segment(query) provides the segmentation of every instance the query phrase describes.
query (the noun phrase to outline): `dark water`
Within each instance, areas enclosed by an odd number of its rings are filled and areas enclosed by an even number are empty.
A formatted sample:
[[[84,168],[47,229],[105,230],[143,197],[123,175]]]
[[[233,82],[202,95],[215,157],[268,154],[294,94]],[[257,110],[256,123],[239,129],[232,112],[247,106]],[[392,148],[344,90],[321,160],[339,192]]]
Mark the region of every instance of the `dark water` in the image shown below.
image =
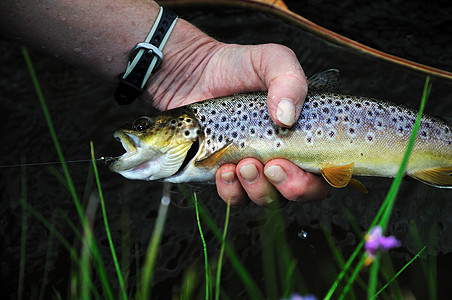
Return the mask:
[[[327,43],[274,16],[254,11],[232,8],[217,10],[211,8],[182,11],[187,19],[222,41],[248,44],[271,42],[285,44],[294,50],[308,75],[328,68],[338,68],[341,72],[341,87],[344,92],[380,98],[414,107],[418,106],[425,78],[422,74],[393,66]],[[122,152],[121,147],[111,136],[115,128],[149,111],[149,106],[139,102],[129,107],[118,107],[112,98],[113,88],[88,74],[32,51],[32,57],[66,159],[89,159],[89,141],[93,140],[97,156],[118,154]],[[321,266],[334,262],[320,230],[320,224],[325,224],[332,232],[337,244],[348,254],[358,242],[344,214],[344,209],[348,209],[363,230],[370,224],[385,196],[391,182],[387,179],[365,178],[363,182],[371,193],[365,196],[351,189],[334,190],[328,198],[321,202],[309,204],[291,203],[281,210],[287,225],[285,230],[290,244],[297,257],[299,268],[308,274],[305,279],[310,292],[320,296],[324,294],[330,281],[322,278]],[[18,163],[22,157],[28,162],[55,161],[57,157],[18,45],[1,40],[0,94],[2,121],[1,164]],[[450,295],[451,289],[446,283],[451,279],[452,255],[452,191],[437,189],[412,181],[407,181],[403,184],[388,231],[403,242],[404,249],[393,251],[396,268],[404,264],[418,250],[408,231],[409,224],[416,224],[424,243],[428,245],[426,252],[437,256],[439,295]],[[128,181],[99,164],[107,212],[114,241],[119,254],[130,268],[129,280],[133,282],[135,275],[135,245],[141,260],[153,228],[162,185],[155,183]],[[175,185],[155,277],[155,297],[166,300],[179,283],[183,272],[192,262],[202,266],[201,245],[191,204],[180,193]],[[17,291],[22,210],[20,204],[22,176],[20,168],[0,169],[1,281],[8,287],[5,292],[14,296]],[[25,283],[26,295],[41,284],[47,254],[49,258],[49,285],[64,293],[69,284],[69,254],[54,237],[50,243],[54,246],[49,249],[49,231],[33,217],[28,217]],[[53,223],[75,248],[80,244],[75,237],[65,216],[77,223],[77,216],[68,191],[47,167],[28,167],[26,171],[27,202]],[[259,268],[252,267],[260,264],[259,226],[263,209],[252,204],[245,208],[232,210],[229,237],[241,259],[257,272],[253,275],[260,285],[264,285]],[[452,116],[452,82],[432,78],[433,90],[425,111],[444,116]],[[226,207],[217,196],[213,187],[201,186],[189,186],[215,218],[218,226],[222,226]],[[84,205],[95,196],[95,190],[89,177],[89,164],[71,164],[69,169]],[[403,274],[400,281],[420,299],[427,297],[423,273],[414,267]],[[95,232],[108,269],[113,267],[110,257],[99,208],[95,214]],[[243,290],[233,285],[232,271],[226,266],[224,277],[232,280],[229,286],[230,295],[242,295]],[[218,251],[218,245],[211,232],[206,234],[208,247],[213,257]],[[300,238],[298,234],[304,230],[308,238]],[[116,277],[111,270],[111,280],[115,283]],[[123,240],[124,236],[130,236],[130,243]]]

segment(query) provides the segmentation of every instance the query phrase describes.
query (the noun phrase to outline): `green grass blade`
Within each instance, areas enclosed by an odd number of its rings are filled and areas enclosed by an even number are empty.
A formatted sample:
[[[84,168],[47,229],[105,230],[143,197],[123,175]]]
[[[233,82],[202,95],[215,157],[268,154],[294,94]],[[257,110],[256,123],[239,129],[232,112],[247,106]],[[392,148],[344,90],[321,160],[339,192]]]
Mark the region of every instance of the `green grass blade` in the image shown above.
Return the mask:
[[[54,146],[60,160],[64,175],[67,182],[67,186],[73,199],[74,204],[84,230],[90,230],[85,217],[83,209],[77,194],[65,160],[58,140],[56,134],[44,97],[27,49],[23,46],[22,52],[34,86],[46,120]],[[92,249],[96,264],[97,269],[104,289],[105,297],[108,299],[113,299],[110,287],[109,287],[102,261],[97,248],[95,242],[91,240]],[[74,251],[69,245],[71,255],[78,261],[77,257],[73,252]],[[48,224],[47,220],[40,218],[40,221],[44,224]],[[87,235],[92,238],[92,234]],[[59,240],[63,240],[60,235]],[[37,216],[41,214],[33,214]],[[66,248],[68,245],[65,245]]]
[[[368,298],[370,299],[374,299],[385,289],[400,275],[403,271],[417,259],[426,248],[426,246],[424,246],[409,262],[402,267],[390,281],[383,286],[380,290],[370,297]]]
[[[196,217],[198,229],[200,234],[201,242],[202,240],[204,258],[205,276],[205,300],[210,299],[210,276],[207,250],[207,246],[205,241],[203,232],[199,216],[199,211],[197,198],[196,193],[193,196],[193,198],[195,206]]]
[[[226,241],[225,246],[225,250],[233,267],[239,276],[245,288],[251,299],[257,299],[255,300],[265,299],[265,298],[260,291],[249,273],[240,261],[230,246]],[[205,223],[214,233],[216,238],[221,242],[222,238],[221,232],[212,219],[207,211],[201,206],[199,206],[199,211]]]
[[[27,221],[28,215],[26,210],[27,200],[27,191],[26,172],[26,168],[22,166],[21,171],[21,196],[20,201],[22,209],[22,220],[20,250],[19,272],[18,293],[18,299],[21,300],[23,295],[24,279],[25,268],[26,258],[26,239],[28,227]],[[22,156],[21,163],[25,164],[24,158]]]
[[[142,299],[150,299],[153,271],[158,251],[160,240],[163,232],[164,226],[169,204],[170,204],[170,197],[169,193],[170,189],[170,183],[163,183],[163,193],[153,233],[147,250],[146,255],[145,261],[142,273],[141,295]]]
[[[411,150],[414,144],[424,107],[431,90],[430,79],[431,78],[427,77],[424,87],[422,98],[418,115],[409,141],[406,150],[405,155],[396,177],[393,182],[386,198],[371,225],[370,230],[377,224],[381,225],[384,233],[385,231],[399,187],[401,183],[403,175],[404,174]],[[330,299],[335,291],[339,283],[343,278],[346,273],[364,245],[364,240],[362,240],[355,250],[338,276],[325,297],[325,299]],[[346,286],[346,287],[350,285],[350,281]],[[357,272],[356,268],[354,273]],[[361,261],[363,261],[362,257]]]
[[[374,220],[374,224],[370,227],[370,231],[377,223],[382,228],[382,232],[384,233],[388,224],[397,195],[405,172],[412,149],[414,145],[422,116],[426,101],[431,91],[430,78],[427,76],[425,83],[422,97],[419,110],[414,127],[413,128],[404,156],[396,176],[392,183],[391,187],[382,207],[381,214],[381,220],[377,216]],[[368,293],[369,297],[375,294],[377,284],[378,270],[380,263],[380,256],[378,255],[372,266],[369,281]]]
[[[421,260],[421,265],[425,278],[428,283],[429,295],[429,299],[435,300],[437,299],[436,274],[437,265],[436,260],[436,254],[431,255],[427,254],[426,256],[427,260]],[[409,230],[411,235],[414,239],[415,245],[419,248],[424,247],[420,237],[419,232],[415,224],[411,223],[409,226]],[[430,233],[429,236],[432,237],[436,237],[436,233]],[[431,230],[435,230],[435,225],[432,225]],[[435,246],[436,244],[436,238],[435,240]]]
[[[216,279],[215,300],[219,300],[220,294],[221,272],[223,263],[223,259],[226,245],[226,238],[229,224],[230,214],[230,201],[227,201],[227,207],[225,221],[222,238],[221,247],[218,261]]]
[[[113,243],[110,231],[106,212],[105,203],[102,190],[98,172],[97,168],[96,161],[94,154],[94,148],[92,140],[90,144],[92,163],[94,174],[96,180],[101,206],[105,229],[111,252],[120,287],[122,294],[122,298],[125,300],[127,299],[127,296],[121,271],[119,265],[115,249]]]
[[[67,165],[65,160],[58,140],[56,134],[43,94],[28,52],[26,48],[23,46],[22,51],[24,57],[35,89],[44,114],[45,119],[47,124],[57,153],[60,160],[61,164],[68,186],[71,195],[74,201],[74,203],[77,209],[77,212],[83,224],[85,220],[82,207],[81,208],[80,202],[74,187],[72,179],[68,170]]]

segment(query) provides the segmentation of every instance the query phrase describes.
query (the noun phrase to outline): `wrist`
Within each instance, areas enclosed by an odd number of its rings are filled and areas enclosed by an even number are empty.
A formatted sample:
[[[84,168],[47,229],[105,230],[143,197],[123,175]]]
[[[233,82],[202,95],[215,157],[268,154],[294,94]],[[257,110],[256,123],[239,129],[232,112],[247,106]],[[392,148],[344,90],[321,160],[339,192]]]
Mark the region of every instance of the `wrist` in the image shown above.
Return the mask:
[[[210,37],[183,19],[179,19],[163,50],[164,58],[161,68],[155,74],[150,77],[146,89],[141,98],[152,103],[156,108],[164,110],[178,106],[186,103],[185,99],[176,97],[177,91],[180,95],[188,93],[180,93],[181,89],[188,90],[193,89],[195,85],[200,84],[201,76],[203,70],[218,47],[221,43]]]

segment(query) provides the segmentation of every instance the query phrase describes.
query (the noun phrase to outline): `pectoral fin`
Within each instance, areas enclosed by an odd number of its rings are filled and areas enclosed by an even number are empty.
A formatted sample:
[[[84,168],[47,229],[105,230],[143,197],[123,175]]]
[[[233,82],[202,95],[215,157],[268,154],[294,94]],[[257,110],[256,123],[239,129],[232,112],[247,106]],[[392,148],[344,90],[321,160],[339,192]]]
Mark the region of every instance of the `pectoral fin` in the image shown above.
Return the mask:
[[[208,168],[214,167],[220,160],[224,155],[231,143],[228,143],[223,147],[216,151],[196,161],[195,164],[197,167]]]
[[[354,163],[349,164],[341,166],[325,165],[321,168],[321,173],[327,182],[332,186],[337,188],[341,188],[346,186],[350,182],[352,175],[354,167]]]
[[[422,182],[436,187],[443,188],[452,188],[452,167],[439,167],[441,168],[436,168],[418,171],[413,172],[410,176]]]

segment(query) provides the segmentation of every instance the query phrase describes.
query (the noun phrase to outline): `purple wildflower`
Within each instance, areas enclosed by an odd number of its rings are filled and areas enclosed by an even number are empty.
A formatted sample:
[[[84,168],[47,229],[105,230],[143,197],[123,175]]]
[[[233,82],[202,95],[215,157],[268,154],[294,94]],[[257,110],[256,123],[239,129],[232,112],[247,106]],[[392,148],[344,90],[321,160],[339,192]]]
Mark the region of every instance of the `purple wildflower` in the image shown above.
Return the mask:
[[[283,300],[316,300],[316,297],[312,295],[308,294],[309,295],[302,296],[296,293],[293,293],[289,298],[285,299],[280,299]]]
[[[389,236],[387,237],[382,235],[382,228],[379,226],[375,226],[365,237],[366,241],[364,246],[367,254],[367,256],[365,264],[368,265],[372,262],[378,250],[379,251],[387,251],[392,248],[399,247],[401,243],[393,236]]]

